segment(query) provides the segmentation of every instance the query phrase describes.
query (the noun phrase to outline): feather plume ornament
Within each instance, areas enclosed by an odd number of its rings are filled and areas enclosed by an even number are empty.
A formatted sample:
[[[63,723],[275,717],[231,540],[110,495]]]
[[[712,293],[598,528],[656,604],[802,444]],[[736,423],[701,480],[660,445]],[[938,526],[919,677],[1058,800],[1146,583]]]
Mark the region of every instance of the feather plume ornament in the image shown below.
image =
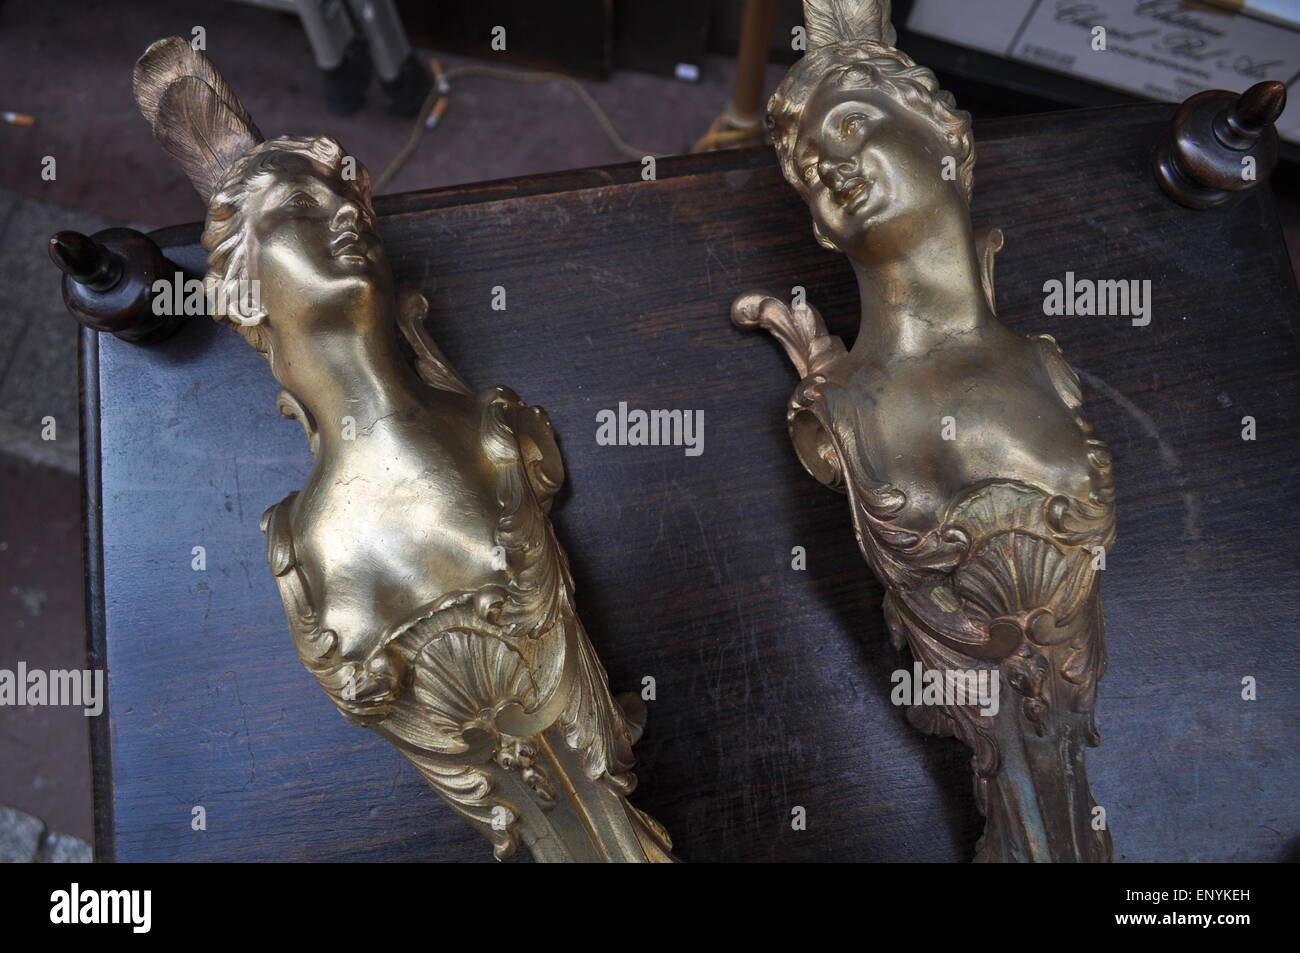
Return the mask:
[[[228,168],[243,155],[257,145],[237,116],[206,83],[194,76],[184,76],[170,83],[161,99],[154,134],[165,151],[177,161],[205,202],[209,200]]]
[[[804,0],[803,5],[805,26],[808,34],[808,47],[810,51],[838,43],[867,40],[891,47],[896,44],[897,36],[890,20],[890,0]]]
[[[182,38],[176,36],[159,40],[149,46],[136,63],[133,73],[133,93],[144,116],[151,124],[155,123],[163,93],[172,82],[184,76],[194,76],[208,85],[260,142],[262,137],[247,111],[204,53],[194,50],[190,44]]]
[[[178,162],[206,204],[230,164],[265,140],[250,116],[208,58],[180,37],[171,37],[153,43],[137,62],[133,74],[133,91],[142,114],[150,122],[156,140]]]

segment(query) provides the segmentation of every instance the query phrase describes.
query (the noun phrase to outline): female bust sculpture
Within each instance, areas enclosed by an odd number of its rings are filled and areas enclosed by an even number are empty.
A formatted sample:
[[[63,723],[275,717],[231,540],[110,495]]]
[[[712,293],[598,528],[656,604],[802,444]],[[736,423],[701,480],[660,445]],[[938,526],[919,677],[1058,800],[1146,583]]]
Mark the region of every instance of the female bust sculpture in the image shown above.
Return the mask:
[[[330,138],[263,138],[210,62],[178,37],[154,43],[135,68],[135,95],[163,147],[180,161],[209,207],[203,243],[208,255],[207,287],[214,317],[236,329],[268,362],[282,389],[278,406],[302,426],[316,460],[305,486],[268,510],[262,520],[271,564],[299,656],[346,718],[373,729],[396,745],[446,801],[493,842],[497,857],[509,856],[522,838],[538,860],[670,861],[670,842],[661,827],[625,800],[635,783],[631,750],[645,713],[637,696],[614,701],[604,671],[574,611],[569,567],[546,516],[564,467],[545,414],[500,386],[475,393],[455,372],[422,327],[427,304],[418,293],[399,296],[376,227],[367,171]],[[399,329],[417,357],[413,367],[399,347]]]
[[[787,414],[796,451],[813,477],[848,494],[857,535],[866,560],[887,588],[885,615],[895,644],[907,643],[923,668],[950,684],[982,671],[1008,689],[996,714],[961,699],[911,708],[911,718],[927,731],[958,736],[973,749],[977,800],[988,821],[976,857],[988,861],[1108,860],[1112,848],[1085,781],[1082,747],[1099,743],[1092,717],[1097,684],[1106,664],[1096,570],[1115,533],[1110,455],[1082,417],[1079,384],[1051,337],[1018,335],[995,317],[992,275],[1000,231],[973,232],[969,210],[974,161],[970,121],[928,71],[894,48],[887,0],[806,0],[807,53],[791,70],[769,102],[769,127],[785,177],[808,203],[818,243],[849,257],[860,288],[861,326],[851,349],[828,334],[816,310],[759,293],[743,294],[732,307],[735,324],[766,327],[780,339],[802,377]]]

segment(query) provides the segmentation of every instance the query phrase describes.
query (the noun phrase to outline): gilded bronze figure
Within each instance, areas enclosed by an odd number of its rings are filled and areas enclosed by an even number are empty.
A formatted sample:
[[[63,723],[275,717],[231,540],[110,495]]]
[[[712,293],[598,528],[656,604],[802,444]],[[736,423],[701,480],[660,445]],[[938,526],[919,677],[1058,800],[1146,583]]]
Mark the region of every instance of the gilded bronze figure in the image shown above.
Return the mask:
[[[801,377],[787,411],[790,433],[801,462],[818,481],[847,494],[861,551],[887,591],[884,607],[893,641],[948,684],[982,672],[997,679],[1005,700],[994,715],[959,699],[910,708],[912,721],[927,732],[956,736],[972,748],[977,801],[987,821],[975,858],[981,861],[1107,861],[1112,842],[1086,781],[1083,747],[1099,744],[1093,709],[1105,661],[1098,572],[1114,537],[1114,493],[1110,454],[1082,416],[1079,382],[1051,336],[1014,333],[995,317],[992,258],[1002,244],[999,230],[973,231],[969,208],[975,156],[970,121],[928,71],[895,48],[887,0],[804,0],[807,50],[770,99],[768,125],[785,176],[810,206],[817,242],[850,257],[861,295],[861,325],[851,349],[829,334],[815,308],[755,292],[739,297],[731,317],[741,327],[764,326],[780,340]]]
[[[282,388],[278,408],[301,425],[316,463],[304,487],[269,509],[262,519],[268,555],[300,658],[344,716],[390,740],[454,809],[492,841],[497,858],[509,857],[522,839],[538,861],[669,861],[671,844],[662,827],[627,802],[635,782],[632,752],[645,712],[638,696],[611,698],[605,673],[574,610],[572,576],[546,514],[565,473],[547,416],[503,386],[475,392],[453,369],[425,330],[426,300],[417,293],[398,293],[377,228],[367,171],[329,137],[264,139],[208,59],[173,37],[150,46],[135,68],[134,93],[163,148],[180,162],[209,208],[202,242],[209,255],[205,284],[217,319],[233,328],[266,359]],[[417,357],[413,367],[399,347],[399,330]]]

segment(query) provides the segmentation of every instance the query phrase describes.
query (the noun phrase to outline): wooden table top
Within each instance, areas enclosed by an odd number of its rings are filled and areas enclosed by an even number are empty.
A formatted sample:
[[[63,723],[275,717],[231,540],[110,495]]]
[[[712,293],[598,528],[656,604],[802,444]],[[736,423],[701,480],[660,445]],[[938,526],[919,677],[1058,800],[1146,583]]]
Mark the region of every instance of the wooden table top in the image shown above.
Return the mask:
[[[884,636],[880,590],[857,550],[845,501],[802,472],[784,429],[784,406],[796,380],[774,340],[732,328],[727,309],[739,291],[804,286],[835,334],[854,336],[857,292],[846,260],[816,248],[807,213],[766,149],[660,160],[653,183],[633,164],[379,199],[380,227],[399,282],[429,297],[431,333],[472,385],[507,384],[551,414],[570,477],[552,516],[576,572],[578,609],[618,692],[656,680],[633,800],[665,824],[686,861],[966,860],[980,829],[963,745],[920,735],[889,702],[890,672],[912,665]],[[1120,534],[1103,579],[1110,665],[1097,706],[1103,746],[1087,754],[1093,793],[1107,811],[1119,860],[1268,860],[1296,854],[1296,726],[1300,432],[1300,301],[1266,187],[1228,208],[1200,213],[1174,206],[1156,189],[1148,158],[1174,107],[1135,106],[977,124],[976,221],[1006,231],[996,275],[1000,315],[1015,330],[1054,334],[1083,379],[1087,416],[1115,453]],[[311,460],[298,426],[275,412],[276,385],[263,360],[229,331],[196,317],[171,341],[146,349],[83,331],[83,393],[92,660],[109,668],[109,715],[94,726],[97,856],[122,860],[490,860],[489,850],[379,737],[343,722],[296,658],[266,560],[259,515],[304,481]],[[1045,317],[1043,283],[1066,275],[1153,281],[1154,317],[1145,328],[1124,317]],[[681,447],[598,446],[596,411],[628,407],[704,410],[704,453],[688,457]],[[156,235],[173,262],[199,270],[198,225]],[[492,287],[507,288],[507,311],[490,309]],[[1243,677],[1258,679],[1258,700],[1241,699]],[[193,806],[206,808],[207,831],[191,830]],[[1256,418],[1258,439],[1242,441],[1242,417]],[[191,569],[193,546],[206,547],[206,572]],[[791,569],[793,546],[806,548],[807,571]],[[793,807],[806,808],[807,830],[791,830]]]

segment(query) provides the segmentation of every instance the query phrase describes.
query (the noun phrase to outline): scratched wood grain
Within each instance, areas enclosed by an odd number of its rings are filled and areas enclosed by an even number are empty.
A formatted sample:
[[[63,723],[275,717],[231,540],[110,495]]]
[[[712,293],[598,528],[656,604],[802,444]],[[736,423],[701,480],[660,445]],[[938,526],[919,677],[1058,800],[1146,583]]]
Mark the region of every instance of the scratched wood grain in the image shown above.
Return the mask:
[[[431,330],[459,369],[477,386],[506,383],[551,413],[570,477],[553,517],[576,571],[579,609],[618,691],[656,679],[634,801],[665,823],[687,861],[967,860],[980,830],[962,745],[917,734],[888,700],[890,672],[911,662],[887,645],[876,585],[855,547],[845,501],[802,473],[783,430],[783,406],[796,380],[773,340],[731,328],[727,307],[739,291],[803,284],[836,333],[853,336],[856,294],[847,262],[814,246],[807,214],[765,150],[661,161],[655,183],[630,165],[381,199],[381,229],[399,280],[431,299]],[[1094,792],[1109,814],[1119,860],[1267,860],[1295,854],[1297,828],[1297,499],[1300,303],[1266,189],[1215,213],[1184,211],[1165,200],[1151,180],[1148,155],[1173,107],[1140,106],[980,125],[975,220],[1005,229],[997,280],[1001,315],[1015,329],[1055,334],[1083,378],[1089,417],[1116,453],[1121,536],[1103,577],[1111,664],[1098,707],[1104,746],[1087,756]],[[489,853],[380,738],[344,723],[297,661],[265,561],[258,516],[304,480],[310,460],[297,426],[274,412],[275,385],[263,361],[229,332],[199,318],[164,346],[143,350],[109,338],[84,342],[92,656],[109,664],[109,716],[96,730],[97,830],[101,854],[124,860],[487,860]],[[1042,284],[1065,275],[1153,281],[1154,319],[1141,329],[1124,317],[1044,317]],[[705,411],[704,454],[688,458],[680,447],[598,447],[595,413],[618,405]],[[176,262],[199,267],[195,225],[161,235]],[[490,310],[491,288],[507,288],[507,311]],[[1245,675],[1258,678],[1258,701],[1240,699]],[[791,570],[791,547],[806,547],[807,571]],[[207,572],[191,570],[192,547],[206,547]],[[191,830],[192,806],[206,807],[207,831]],[[1257,419],[1258,440],[1240,439],[1244,415]],[[791,830],[793,807],[807,809],[807,831]]]

